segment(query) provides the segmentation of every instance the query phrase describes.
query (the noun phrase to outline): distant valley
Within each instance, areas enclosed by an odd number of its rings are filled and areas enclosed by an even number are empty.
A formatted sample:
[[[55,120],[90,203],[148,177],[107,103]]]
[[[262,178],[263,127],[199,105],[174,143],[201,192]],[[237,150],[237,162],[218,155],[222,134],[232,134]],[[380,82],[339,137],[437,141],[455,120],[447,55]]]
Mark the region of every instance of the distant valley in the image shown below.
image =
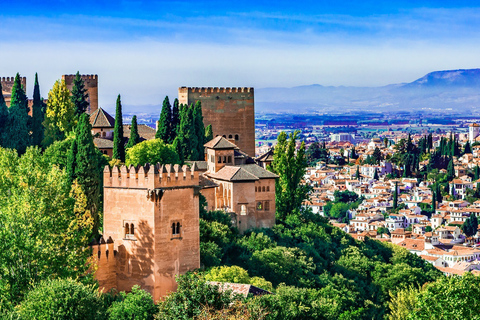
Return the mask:
[[[438,71],[432,72],[410,83],[389,85],[378,87],[366,87],[324,86],[316,84],[287,88],[276,87],[256,89],[255,96],[256,112],[291,113],[325,113],[339,113],[365,111],[374,112],[419,111],[445,113],[477,113],[480,109],[480,69],[461,69],[457,70]]]

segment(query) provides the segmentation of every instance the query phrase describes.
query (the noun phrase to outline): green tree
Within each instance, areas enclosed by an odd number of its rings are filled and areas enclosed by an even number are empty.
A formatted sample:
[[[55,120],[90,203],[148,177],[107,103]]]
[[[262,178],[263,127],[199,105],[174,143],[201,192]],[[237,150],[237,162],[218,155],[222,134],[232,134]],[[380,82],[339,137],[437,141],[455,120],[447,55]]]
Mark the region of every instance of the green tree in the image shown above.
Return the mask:
[[[470,144],[468,140],[465,144],[463,152],[463,154],[468,154],[472,153],[471,145]]]
[[[128,320],[132,319],[139,320],[153,320],[157,310],[157,308],[150,293],[143,290],[138,285],[134,285],[132,288],[130,293],[120,292],[119,297],[120,301],[114,301],[113,303],[107,311],[109,320]]]
[[[9,117],[9,112],[3,95],[1,81],[0,83],[0,146],[3,146],[3,142],[4,136],[8,131],[7,132],[7,128]]]
[[[453,157],[451,157],[447,167],[447,179],[448,181],[452,181],[455,176],[454,166],[453,161]]]
[[[376,167],[374,172],[373,179],[375,180],[379,180],[379,177],[377,168]]]
[[[393,209],[397,209],[398,203],[398,183],[396,180],[395,184],[395,188],[393,196]]]
[[[198,154],[196,159],[193,160],[200,160],[200,161],[204,160],[204,147],[203,145],[207,142],[205,138],[205,126],[204,126],[202,110],[201,102],[200,100],[195,103],[193,114],[194,124],[195,130],[195,134],[198,140],[197,145],[197,152]]]
[[[148,164],[146,163],[155,164],[159,163],[162,164],[179,164],[180,160],[173,146],[166,144],[160,139],[156,139],[152,140],[147,140],[140,143],[127,150],[126,161],[127,166],[133,165],[135,166]]]
[[[396,294],[389,292],[391,300],[387,303],[390,311],[388,317],[389,320],[406,320],[411,312],[414,311],[417,302],[417,298],[419,291],[412,286],[411,287],[405,288],[398,291],[397,290]]]
[[[294,131],[287,141],[287,133],[281,132],[278,137],[278,142],[274,150],[273,162],[270,169],[280,177],[276,181],[276,200],[277,218],[282,219],[289,215],[299,211],[302,206],[302,202],[308,197],[309,187],[301,182],[306,171],[307,163],[305,155],[305,142],[301,143],[300,149],[296,152],[296,142],[299,131]]]
[[[86,196],[87,202],[87,208],[92,214],[94,221],[94,226],[93,231],[96,235],[100,226],[100,219],[102,188],[103,168],[101,164],[101,158],[103,161],[103,157],[99,151],[95,146],[93,142],[93,137],[91,133],[91,125],[89,121],[89,115],[85,113],[80,116],[80,117],[76,132],[77,152],[75,170],[75,176],[79,184]]]
[[[213,131],[212,126],[210,123],[205,129],[205,141],[207,142],[213,139]]]
[[[19,154],[25,153],[26,149],[30,144],[29,128],[28,126],[29,120],[27,102],[27,98],[21,83],[20,76],[17,72],[12,89],[10,106],[9,111],[8,123],[4,137],[3,146],[7,148],[16,149]]]
[[[80,75],[78,70],[73,81],[73,85],[70,98],[72,103],[74,107],[74,114],[77,119],[81,116],[80,115],[86,112],[89,106],[88,97],[88,92],[85,87],[84,82]]]
[[[45,129],[45,137],[43,143],[45,147],[56,141],[64,139],[67,133],[71,131],[75,125],[75,113],[74,106],[70,98],[70,92],[67,87],[64,80],[55,81],[53,88],[49,91],[46,112],[46,118],[44,123]]]
[[[467,319],[480,319],[480,301],[478,298],[480,295],[480,278],[468,272],[461,276],[440,277],[437,281],[427,284],[425,288],[419,292],[414,309],[409,314],[408,319]]]
[[[249,284],[250,280],[250,276],[246,270],[238,266],[223,266],[219,267],[215,267],[209,270],[207,274],[205,275],[205,279],[209,281],[222,282],[238,283]]]
[[[114,131],[113,150],[113,158],[122,161],[120,162],[125,162],[125,150],[123,130],[123,126],[121,98],[120,93],[117,98],[116,105],[116,111]]]
[[[76,139],[72,139],[70,148],[68,152],[67,159],[66,169],[67,181],[67,186],[70,187],[73,183],[73,182],[76,178],[76,160],[78,152],[77,140]]]
[[[355,176],[355,177],[358,181],[360,179],[360,175],[359,166],[357,165]]]
[[[178,129],[179,131],[180,121],[180,113],[179,102],[178,98],[175,98],[172,110],[171,123],[171,134],[170,139],[168,143],[173,143],[177,135]]]
[[[45,116],[46,107],[44,102],[40,95],[40,92],[37,72],[35,75],[35,80],[33,97],[32,116],[32,126],[31,130],[32,140],[32,145],[37,146],[41,146],[42,142],[44,138],[44,129],[43,123]]]
[[[87,262],[90,256],[88,242],[93,223],[90,213],[85,207],[86,199],[81,189],[75,185],[70,193],[70,188],[65,188],[66,174],[42,155],[39,148],[29,148],[23,156],[19,157],[15,150],[0,149],[0,186],[0,240],[0,310],[9,308],[8,303],[15,305],[29,292],[34,284],[44,279],[59,277],[85,278],[89,266]]]
[[[177,290],[169,295],[162,301],[158,302],[159,311],[155,318],[159,320],[182,319],[193,319],[200,315],[206,306],[212,310],[221,310],[229,306],[235,301],[240,298],[229,291],[220,291],[218,286],[210,285],[201,275],[194,273],[188,273],[180,276],[176,280],[178,285]]]
[[[171,131],[172,119],[172,108],[167,95],[163,102],[162,108],[158,124],[158,129],[156,133],[155,138],[163,140],[166,143],[170,143],[172,135]]]
[[[134,146],[140,142],[140,137],[138,131],[137,118],[135,114],[132,118],[132,121],[130,131],[130,136],[127,144],[125,148],[126,149],[130,148]]]
[[[377,147],[376,146],[372,156],[372,162],[373,160],[374,164],[379,165],[382,160],[383,160],[383,156],[379,148]]]
[[[70,279],[56,279],[52,280],[46,280],[41,282],[37,285],[26,296],[24,301],[19,305],[18,312],[20,319],[32,319],[57,320],[70,319],[74,320],[93,319],[104,319],[104,312],[101,297],[97,287],[93,285],[85,285],[74,280]]]

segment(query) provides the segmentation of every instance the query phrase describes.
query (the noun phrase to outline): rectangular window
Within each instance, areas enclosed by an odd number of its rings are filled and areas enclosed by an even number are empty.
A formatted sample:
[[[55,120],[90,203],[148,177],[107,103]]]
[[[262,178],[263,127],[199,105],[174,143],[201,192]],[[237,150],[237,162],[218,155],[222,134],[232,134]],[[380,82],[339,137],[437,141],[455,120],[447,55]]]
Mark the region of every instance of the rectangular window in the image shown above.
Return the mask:
[[[218,163],[221,163],[221,156],[218,156]]]
[[[265,201],[264,205],[264,209],[265,211],[269,211],[270,210],[269,205],[269,201]]]

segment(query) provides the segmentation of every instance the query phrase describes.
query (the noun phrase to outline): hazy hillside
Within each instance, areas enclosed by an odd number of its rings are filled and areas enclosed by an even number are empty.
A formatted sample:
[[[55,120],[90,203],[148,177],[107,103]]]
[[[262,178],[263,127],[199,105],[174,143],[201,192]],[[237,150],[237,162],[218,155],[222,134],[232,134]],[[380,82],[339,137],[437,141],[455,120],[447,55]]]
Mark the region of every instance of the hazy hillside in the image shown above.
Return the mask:
[[[416,109],[439,111],[455,110],[465,112],[472,112],[480,108],[480,69],[437,71],[428,74],[421,78],[406,84],[395,84],[379,87],[325,87],[317,84],[290,88],[260,88],[256,90],[256,111],[261,112],[305,112],[309,111],[330,112],[340,112],[364,110],[369,111],[405,111]]]

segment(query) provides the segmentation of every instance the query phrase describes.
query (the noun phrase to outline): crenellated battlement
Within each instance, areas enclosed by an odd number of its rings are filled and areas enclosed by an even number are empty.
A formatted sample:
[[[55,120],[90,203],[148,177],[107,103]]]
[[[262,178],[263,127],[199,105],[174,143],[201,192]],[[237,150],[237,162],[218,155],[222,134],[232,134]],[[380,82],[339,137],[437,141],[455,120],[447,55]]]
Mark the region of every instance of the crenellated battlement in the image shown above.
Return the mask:
[[[188,92],[190,89],[190,92],[195,93],[195,92],[200,93],[253,93],[255,88],[251,87],[180,87],[178,92]]]
[[[98,79],[98,75],[96,74],[92,74],[88,75],[81,75],[81,78],[84,80],[96,80]],[[67,75],[63,75],[62,77],[64,80],[69,79],[74,79],[76,75],[74,74],[71,74]]]
[[[128,167],[124,165],[119,167],[115,166],[111,168],[107,165],[104,169],[104,186],[107,187],[130,188],[144,188],[148,189],[191,186],[199,185],[199,171],[194,167],[190,168],[186,165],[181,166],[177,164],[174,165],[170,164],[162,165],[158,164],[154,165],[146,164],[148,165],[138,167],[132,166]]]
[[[2,82],[11,82],[13,83],[15,79],[15,77],[2,77],[0,78]],[[25,82],[26,82],[26,77],[20,77],[22,83]]]

